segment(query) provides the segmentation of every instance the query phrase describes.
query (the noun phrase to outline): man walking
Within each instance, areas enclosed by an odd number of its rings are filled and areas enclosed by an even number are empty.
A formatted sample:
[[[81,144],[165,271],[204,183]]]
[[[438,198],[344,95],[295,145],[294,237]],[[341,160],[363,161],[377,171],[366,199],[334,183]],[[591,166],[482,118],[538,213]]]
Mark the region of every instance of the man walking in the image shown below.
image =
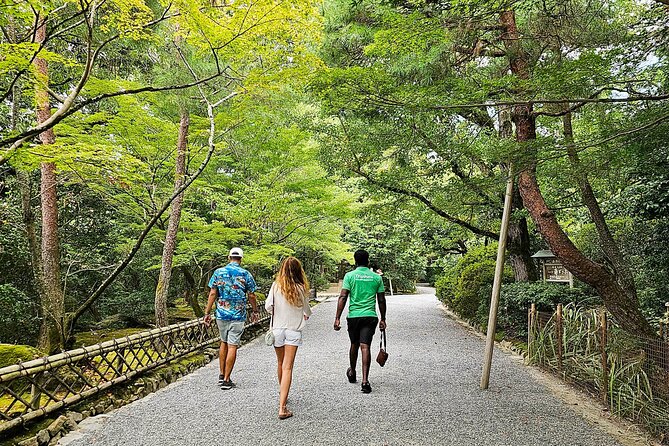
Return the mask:
[[[251,274],[240,265],[243,257],[243,252],[241,248],[232,248],[229,253],[229,264],[215,271],[209,282],[210,291],[206,308],[204,321],[207,326],[212,322],[210,313],[215,301],[216,305],[215,315],[221,338],[219,357],[219,385],[221,389],[228,390],[236,386],[231,379],[231,375],[236,359],[237,350],[241,343],[241,338],[247,317],[247,295],[252,307],[251,323],[258,319],[257,299],[254,293],[257,287],[254,279]]]
[[[386,330],[386,303],[383,282],[380,276],[369,269],[369,253],[364,250],[359,250],[354,253],[356,269],[346,274],[343,281],[342,290],[339,297],[336,315],[334,323],[334,330],[338,331],[341,327],[340,318],[350,296],[347,320],[347,327],[351,345],[349,353],[350,365],[346,373],[348,380],[352,383],[356,383],[356,368],[359,349],[362,353],[362,375],[361,392],[370,394],[372,390],[368,378],[371,361],[371,352],[370,348],[377,323],[381,331]],[[381,318],[379,323],[376,311],[377,300]]]

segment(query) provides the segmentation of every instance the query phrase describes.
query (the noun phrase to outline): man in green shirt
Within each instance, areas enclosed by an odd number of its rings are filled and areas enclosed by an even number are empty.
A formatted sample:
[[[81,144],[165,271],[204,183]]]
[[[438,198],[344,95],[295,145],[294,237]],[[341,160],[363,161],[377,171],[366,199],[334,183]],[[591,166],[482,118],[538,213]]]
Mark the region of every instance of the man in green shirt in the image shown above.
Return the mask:
[[[342,290],[339,297],[334,327],[334,331],[339,331],[341,327],[340,318],[350,296],[347,320],[348,332],[351,344],[349,354],[350,368],[345,372],[350,383],[356,383],[356,368],[359,348],[362,352],[362,377],[361,392],[366,393],[372,392],[368,377],[371,361],[371,352],[370,348],[377,323],[381,331],[386,330],[386,303],[383,283],[381,276],[369,270],[369,253],[364,250],[359,250],[354,253],[356,269],[346,274],[343,281]],[[379,323],[376,311],[377,300],[381,318]]]

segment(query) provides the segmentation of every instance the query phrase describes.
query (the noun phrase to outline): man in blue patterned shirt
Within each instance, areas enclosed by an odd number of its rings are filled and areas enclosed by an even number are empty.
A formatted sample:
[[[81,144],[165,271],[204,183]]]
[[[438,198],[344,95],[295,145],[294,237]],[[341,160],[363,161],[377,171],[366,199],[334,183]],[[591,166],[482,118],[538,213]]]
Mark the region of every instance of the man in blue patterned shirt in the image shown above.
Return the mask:
[[[253,312],[250,319],[254,323],[258,318],[257,302],[255,294],[256,283],[251,274],[240,265],[243,257],[243,252],[241,248],[232,248],[229,253],[229,264],[215,271],[209,282],[210,291],[206,308],[204,322],[208,325],[212,322],[210,313],[215,301],[216,305],[215,315],[221,338],[219,357],[219,385],[224,391],[235,387],[230,377],[236,360],[237,349],[241,343],[241,338],[247,317],[247,297],[251,304]]]

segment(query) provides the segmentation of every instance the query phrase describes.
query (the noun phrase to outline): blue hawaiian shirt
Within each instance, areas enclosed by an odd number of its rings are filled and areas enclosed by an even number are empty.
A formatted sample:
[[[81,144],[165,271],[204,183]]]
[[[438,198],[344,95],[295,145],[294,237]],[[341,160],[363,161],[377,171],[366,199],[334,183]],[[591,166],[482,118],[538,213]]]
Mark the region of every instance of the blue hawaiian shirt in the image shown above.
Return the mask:
[[[246,296],[248,292],[254,292],[257,288],[256,282],[250,273],[234,261],[224,267],[217,269],[214,273],[209,282],[209,287],[212,288],[216,287],[218,291],[218,298],[216,304],[216,318],[221,320],[230,321],[245,321],[247,316],[246,312],[247,300]]]

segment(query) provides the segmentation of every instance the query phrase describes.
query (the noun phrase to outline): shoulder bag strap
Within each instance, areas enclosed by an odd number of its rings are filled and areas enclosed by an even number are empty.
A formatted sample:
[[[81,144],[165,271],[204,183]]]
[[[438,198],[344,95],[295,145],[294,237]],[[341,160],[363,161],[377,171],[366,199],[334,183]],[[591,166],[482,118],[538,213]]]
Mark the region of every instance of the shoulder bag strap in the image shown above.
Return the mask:
[[[270,319],[270,329],[273,329],[273,320],[275,305],[275,297],[274,292],[275,282],[273,282],[268,293],[268,298],[271,298],[272,307],[272,311]]]

